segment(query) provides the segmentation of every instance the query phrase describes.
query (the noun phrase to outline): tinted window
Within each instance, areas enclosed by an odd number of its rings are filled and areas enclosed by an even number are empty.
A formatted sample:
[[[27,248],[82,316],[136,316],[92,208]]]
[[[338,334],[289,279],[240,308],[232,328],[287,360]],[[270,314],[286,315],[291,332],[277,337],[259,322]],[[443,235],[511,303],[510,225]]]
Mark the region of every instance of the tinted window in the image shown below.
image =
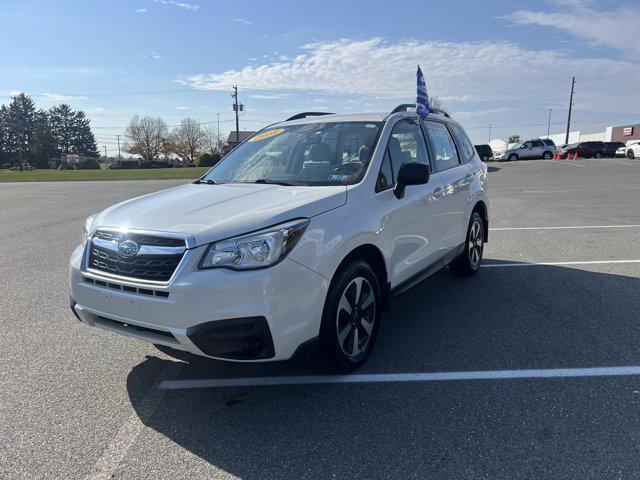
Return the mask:
[[[447,128],[443,123],[426,121],[425,124],[430,138],[433,144],[435,156],[435,170],[439,172],[459,165],[459,160],[457,151],[455,145]]]
[[[543,145],[544,144],[540,141],[534,141],[533,144],[534,147],[542,147]]]
[[[466,135],[462,128],[457,125],[451,124],[452,130],[460,148],[460,154],[462,158],[462,163],[466,163],[470,161],[474,156],[474,150],[473,146]]]

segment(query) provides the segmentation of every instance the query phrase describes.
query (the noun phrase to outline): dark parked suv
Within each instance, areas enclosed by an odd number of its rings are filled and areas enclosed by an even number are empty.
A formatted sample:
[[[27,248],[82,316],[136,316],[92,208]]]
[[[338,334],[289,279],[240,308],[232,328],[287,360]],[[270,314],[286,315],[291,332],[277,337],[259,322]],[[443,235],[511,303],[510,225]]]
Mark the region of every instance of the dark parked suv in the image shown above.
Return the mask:
[[[573,155],[577,153],[578,157],[587,158],[600,158],[604,156],[605,148],[604,142],[598,141],[589,141],[587,142],[582,142],[570,145],[563,149],[562,154],[568,154]]]
[[[485,144],[483,145],[474,145],[475,149],[482,161],[486,161],[491,158],[493,157],[493,152],[490,146]]]

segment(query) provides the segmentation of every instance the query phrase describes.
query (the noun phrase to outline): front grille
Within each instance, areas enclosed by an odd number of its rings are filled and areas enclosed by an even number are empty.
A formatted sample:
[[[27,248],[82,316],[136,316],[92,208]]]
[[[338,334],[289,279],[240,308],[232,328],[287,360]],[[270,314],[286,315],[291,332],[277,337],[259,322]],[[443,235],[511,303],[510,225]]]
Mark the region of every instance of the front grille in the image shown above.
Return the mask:
[[[147,234],[115,232],[111,231],[98,230],[94,235],[94,239],[90,244],[88,263],[89,268],[115,275],[143,280],[163,282],[170,279],[184,255],[185,241],[179,238],[161,237]],[[126,240],[135,241],[140,247],[140,252],[132,256],[123,256],[118,251],[118,244]],[[154,252],[146,255],[144,251]],[[142,247],[154,247],[146,250]],[[164,254],[163,249],[169,253]]]

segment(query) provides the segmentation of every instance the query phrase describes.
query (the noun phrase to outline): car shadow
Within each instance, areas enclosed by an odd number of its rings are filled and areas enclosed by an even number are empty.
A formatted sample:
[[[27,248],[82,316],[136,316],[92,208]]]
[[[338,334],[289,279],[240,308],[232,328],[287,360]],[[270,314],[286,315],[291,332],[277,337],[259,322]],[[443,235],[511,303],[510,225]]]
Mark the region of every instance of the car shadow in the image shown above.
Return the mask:
[[[488,171],[489,173],[494,172],[500,171],[501,169],[499,167],[490,165],[489,167],[488,165]]]
[[[562,406],[548,406],[550,394],[545,388],[533,389],[513,380],[510,388],[524,389],[530,398],[514,400],[497,382],[440,382],[428,384],[344,384],[168,390],[152,415],[145,411],[145,396],[139,386],[178,368],[177,379],[190,379],[319,374],[313,357],[272,364],[232,364],[172,351],[179,361],[151,356],[131,371],[126,382],[132,405],[145,425],[217,468],[244,479],[321,477],[406,478],[408,472],[416,476],[468,471],[451,469],[452,457],[464,451],[474,466],[476,475],[487,474],[487,459],[516,456],[513,443],[519,445],[518,456],[546,454],[550,463],[559,453],[553,441],[545,443],[539,438],[521,443],[535,433],[538,423],[550,422],[551,430],[569,420]],[[445,269],[392,301],[392,309],[381,325],[377,346],[360,373],[389,373],[639,365],[640,326],[638,322],[640,279],[631,276],[556,266],[514,266],[516,262],[491,261],[502,266],[483,268],[476,276],[459,280]],[[489,415],[498,410],[507,419],[524,408],[525,421],[504,424]],[[467,417],[476,410],[474,423]],[[566,425],[567,435],[576,426]],[[537,451],[526,450],[535,443]],[[625,435],[623,423],[619,435]]]

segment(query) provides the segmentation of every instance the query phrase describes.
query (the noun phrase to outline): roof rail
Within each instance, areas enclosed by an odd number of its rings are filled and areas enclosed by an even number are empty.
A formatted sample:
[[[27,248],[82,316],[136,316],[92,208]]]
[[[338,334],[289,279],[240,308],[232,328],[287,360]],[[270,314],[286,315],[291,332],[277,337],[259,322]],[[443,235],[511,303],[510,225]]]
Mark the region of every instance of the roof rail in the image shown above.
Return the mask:
[[[400,112],[407,111],[411,109],[416,109],[416,104],[401,104],[394,108],[394,110],[389,114],[392,114]],[[451,118],[450,114],[444,110],[436,108],[430,108],[430,112],[442,115],[448,118]]]
[[[334,113],[326,112],[316,112],[310,111],[312,112],[303,112],[286,119],[286,121],[290,121],[294,120],[301,119],[311,116],[317,116],[330,115]]]

